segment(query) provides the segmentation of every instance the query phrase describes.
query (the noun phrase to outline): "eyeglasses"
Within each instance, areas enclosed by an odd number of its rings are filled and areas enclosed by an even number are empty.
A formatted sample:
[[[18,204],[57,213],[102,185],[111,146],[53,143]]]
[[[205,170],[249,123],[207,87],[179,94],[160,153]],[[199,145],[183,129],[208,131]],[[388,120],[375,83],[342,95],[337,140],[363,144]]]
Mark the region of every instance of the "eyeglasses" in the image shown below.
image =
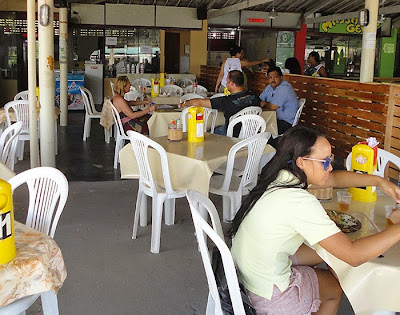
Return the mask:
[[[333,161],[334,157],[333,153],[332,155],[325,159],[319,159],[303,157],[302,158],[306,160],[311,160],[318,161],[322,162],[324,170],[328,170],[330,166]]]

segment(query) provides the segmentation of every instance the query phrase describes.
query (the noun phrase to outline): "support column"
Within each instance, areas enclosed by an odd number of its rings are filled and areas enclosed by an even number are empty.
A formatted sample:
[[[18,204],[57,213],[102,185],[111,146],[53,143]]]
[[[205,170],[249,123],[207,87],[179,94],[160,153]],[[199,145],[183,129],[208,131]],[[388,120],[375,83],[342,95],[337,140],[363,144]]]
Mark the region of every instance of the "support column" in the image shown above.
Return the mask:
[[[60,126],[67,126],[68,106],[68,43],[68,12],[67,8],[59,8],[59,28],[60,32],[59,39],[59,52],[60,74],[60,111],[61,109],[60,118]]]
[[[297,60],[298,60],[300,64],[301,72],[304,73],[305,55],[306,40],[307,30],[307,25],[303,23],[300,31],[296,31],[295,38],[295,56]]]
[[[373,82],[374,70],[375,57],[376,43],[377,19],[379,6],[379,0],[365,0],[365,8],[369,10],[369,24],[363,28],[362,54],[361,55],[360,80],[361,83],[368,82]]]
[[[54,118],[55,96],[54,65],[54,30],[53,21],[54,7],[53,0],[39,0],[38,3],[39,21],[38,25],[39,33],[39,77],[40,99],[41,108],[40,109],[40,139],[41,161],[41,166],[46,166],[55,167],[55,129]],[[49,5],[48,16],[48,25],[42,25],[41,5]]]
[[[36,97],[36,46],[36,40],[35,19],[36,5],[35,0],[27,0],[27,24],[28,56],[28,84],[29,116],[29,121],[33,122],[37,122]],[[39,148],[37,128],[37,124],[31,122],[29,131],[30,133],[30,164],[31,168],[39,167]]]

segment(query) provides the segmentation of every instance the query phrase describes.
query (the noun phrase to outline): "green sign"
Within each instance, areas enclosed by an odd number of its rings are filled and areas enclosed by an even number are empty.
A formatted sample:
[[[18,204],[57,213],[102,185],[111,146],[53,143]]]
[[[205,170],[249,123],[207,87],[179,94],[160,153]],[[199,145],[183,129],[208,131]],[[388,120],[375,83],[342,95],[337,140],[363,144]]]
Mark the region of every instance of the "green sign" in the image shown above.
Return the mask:
[[[358,22],[358,18],[353,18],[349,19],[344,19],[331,21],[327,21],[322,23],[320,23],[320,32],[324,33],[328,33],[351,34],[362,34],[363,32],[363,26],[361,26]],[[377,28],[381,28],[381,24],[378,24]]]
[[[395,61],[396,44],[397,38],[397,29],[393,28],[391,37],[385,37],[381,39],[380,51],[379,72],[379,77],[393,77],[393,73]]]

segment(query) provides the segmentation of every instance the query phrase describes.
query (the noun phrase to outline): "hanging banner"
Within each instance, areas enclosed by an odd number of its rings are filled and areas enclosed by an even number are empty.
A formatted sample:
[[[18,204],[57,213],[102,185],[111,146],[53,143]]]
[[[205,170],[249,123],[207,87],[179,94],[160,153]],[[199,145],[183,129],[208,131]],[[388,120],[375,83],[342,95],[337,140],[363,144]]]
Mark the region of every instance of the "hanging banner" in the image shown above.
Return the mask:
[[[363,28],[364,27],[359,24],[359,19],[357,18],[353,18],[349,19],[344,19],[340,20],[328,21],[321,23],[320,24],[320,32],[325,33],[348,34],[363,34]],[[381,24],[377,24],[377,29],[381,28]]]

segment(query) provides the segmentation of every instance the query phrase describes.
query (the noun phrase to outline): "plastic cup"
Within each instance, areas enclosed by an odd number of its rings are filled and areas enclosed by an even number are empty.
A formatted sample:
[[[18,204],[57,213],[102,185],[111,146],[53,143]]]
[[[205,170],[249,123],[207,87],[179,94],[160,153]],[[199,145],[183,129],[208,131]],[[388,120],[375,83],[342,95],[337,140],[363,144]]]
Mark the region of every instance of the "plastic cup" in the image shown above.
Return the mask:
[[[395,206],[391,205],[385,205],[385,212],[386,222],[386,226],[389,226],[393,224],[389,219],[390,216],[392,212],[395,208]]]
[[[338,191],[337,194],[337,198],[339,207],[339,211],[343,212],[347,212],[349,210],[349,206],[351,202],[352,196],[352,194],[347,191]]]

